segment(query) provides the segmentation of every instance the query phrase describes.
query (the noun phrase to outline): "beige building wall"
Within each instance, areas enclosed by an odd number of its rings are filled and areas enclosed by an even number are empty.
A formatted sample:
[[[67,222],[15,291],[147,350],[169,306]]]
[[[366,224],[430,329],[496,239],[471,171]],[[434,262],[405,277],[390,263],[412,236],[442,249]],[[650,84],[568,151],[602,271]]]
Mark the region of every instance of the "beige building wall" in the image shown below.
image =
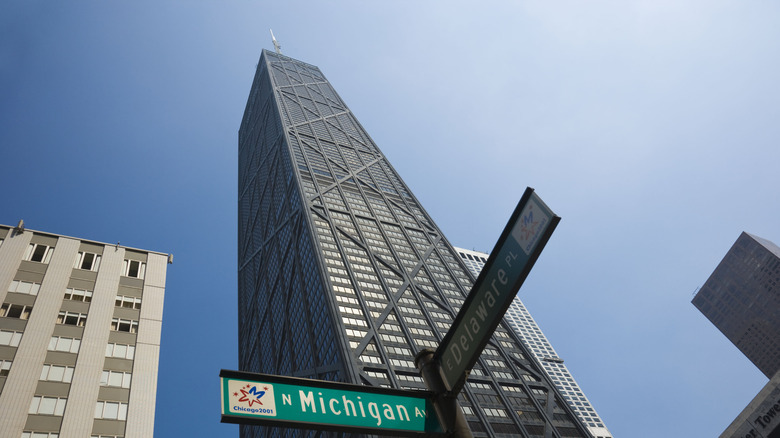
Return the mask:
[[[22,437],[25,432],[47,433],[57,438],[108,436],[132,438],[153,436],[157,378],[167,260],[167,255],[28,230],[19,233],[9,226],[0,226],[0,300],[5,308],[0,313],[0,327],[6,340],[14,332],[19,344],[0,345],[0,361],[11,362],[6,374],[0,376],[0,437]],[[71,381],[41,380],[43,371],[53,367],[70,369]],[[118,344],[136,349],[133,357],[107,357],[108,344]],[[43,261],[26,260],[36,244],[52,247],[49,257]],[[83,252],[101,257],[96,269],[82,269],[78,262]],[[37,294],[8,292],[21,282],[40,284]],[[92,292],[90,303],[65,294],[70,288]],[[34,408],[35,400],[58,406],[56,412],[50,413],[48,408]],[[74,351],[63,351],[63,345],[77,345],[69,339],[78,340],[79,348]],[[102,415],[116,418],[96,418],[99,406],[105,407]],[[30,309],[29,314],[17,315],[19,308]],[[133,267],[141,269],[128,269],[128,260],[132,260]],[[17,312],[8,312],[13,306]]]

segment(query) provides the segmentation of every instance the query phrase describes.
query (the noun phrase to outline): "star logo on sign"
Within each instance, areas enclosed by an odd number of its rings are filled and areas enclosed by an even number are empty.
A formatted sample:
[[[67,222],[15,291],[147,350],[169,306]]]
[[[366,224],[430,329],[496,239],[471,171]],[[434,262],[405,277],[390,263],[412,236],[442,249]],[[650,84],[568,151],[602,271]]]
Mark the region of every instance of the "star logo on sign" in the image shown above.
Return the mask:
[[[531,236],[535,234],[537,225],[538,225],[539,221],[534,221],[534,217],[532,207],[528,209],[530,210],[526,216],[522,217],[521,232],[523,240],[528,240]]]
[[[244,388],[240,389],[241,397],[238,401],[241,402],[248,402],[249,407],[253,406],[254,402],[263,405],[263,404],[260,400],[269,388],[265,387],[263,391],[258,391],[257,388],[251,385],[246,385]],[[234,393],[234,396],[238,396],[238,393]]]

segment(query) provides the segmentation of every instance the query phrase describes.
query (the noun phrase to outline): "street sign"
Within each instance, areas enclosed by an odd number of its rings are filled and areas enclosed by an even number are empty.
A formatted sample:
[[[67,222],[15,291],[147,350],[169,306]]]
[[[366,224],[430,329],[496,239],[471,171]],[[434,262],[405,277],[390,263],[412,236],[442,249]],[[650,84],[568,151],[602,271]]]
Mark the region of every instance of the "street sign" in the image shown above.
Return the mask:
[[[489,257],[478,278],[448,332],[436,351],[434,359],[440,366],[440,372],[447,390],[454,393],[459,392],[465,382],[468,371],[472,368],[518,291],[560,219],[546,205],[531,188],[527,188]]]
[[[325,381],[225,370],[221,370],[222,422],[340,431],[396,436],[426,436],[440,434],[442,430],[432,403],[433,394],[428,391],[401,390]]]

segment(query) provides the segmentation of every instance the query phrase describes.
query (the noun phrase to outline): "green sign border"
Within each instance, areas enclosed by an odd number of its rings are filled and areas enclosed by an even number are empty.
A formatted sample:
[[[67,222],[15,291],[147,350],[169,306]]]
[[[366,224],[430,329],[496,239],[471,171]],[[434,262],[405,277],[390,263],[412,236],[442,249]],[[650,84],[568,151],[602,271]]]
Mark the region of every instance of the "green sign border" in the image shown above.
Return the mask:
[[[468,371],[472,369],[520,288],[560,220],[529,186],[525,191],[492,251],[486,263],[451,326],[435,353],[434,359],[438,364],[444,384],[451,393],[456,394],[460,391],[465,383]],[[544,228],[529,248],[522,249],[519,244],[511,235],[521,219],[521,215],[530,201],[537,205],[546,220]],[[452,367],[453,347],[458,347],[457,343],[459,338],[469,346],[469,356],[462,359]],[[491,303],[489,312],[485,302]]]
[[[429,391],[405,390],[360,385],[319,380],[298,378],[283,376],[227,370],[222,369],[220,373],[221,411],[222,411],[221,422],[225,423],[244,424],[278,427],[321,430],[379,435],[413,437],[442,437],[442,429],[433,405],[433,393]],[[301,420],[300,418],[280,417],[267,417],[255,415],[230,412],[228,381],[237,380],[280,385],[294,386],[304,389],[345,392],[352,393],[356,396],[363,394],[372,394],[384,397],[399,397],[415,399],[423,402],[427,416],[425,422],[424,431],[381,427],[359,426],[346,424],[328,423]],[[316,418],[316,414],[312,414],[312,418]]]

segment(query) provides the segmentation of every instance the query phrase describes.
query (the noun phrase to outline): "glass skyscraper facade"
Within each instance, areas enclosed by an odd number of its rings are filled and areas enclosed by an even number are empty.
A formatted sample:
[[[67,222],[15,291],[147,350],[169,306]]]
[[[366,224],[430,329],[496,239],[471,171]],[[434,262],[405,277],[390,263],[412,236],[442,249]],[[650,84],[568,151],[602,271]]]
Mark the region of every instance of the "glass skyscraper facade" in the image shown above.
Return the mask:
[[[765,239],[743,232],[695,296],[692,302],[739,350],[769,378],[780,370],[780,266],[780,247]]]
[[[239,362],[240,370],[408,389],[426,389],[412,359],[421,349],[435,349],[446,333],[475,280],[446,239],[317,67],[264,50],[259,62],[239,133]],[[518,338],[502,322],[471,374],[459,400],[474,436],[573,437],[590,436]],[[340,433],[274,430],[242,425],[242,437],[277,436],[332,436]]]
[[[558,355],[536,322],[518,296],[513,301],[506,313],[505,319],[513,330],[519,335],[523,343],[528,347],[535,358],[539,361],[551,380],[561,392],[566,400],[595,438],[612,438],[611,432],[607,429],[604,423],[573,377],[563,361]],[[478,276],[490,254],[456,247],[456,250],[473,275]]]

